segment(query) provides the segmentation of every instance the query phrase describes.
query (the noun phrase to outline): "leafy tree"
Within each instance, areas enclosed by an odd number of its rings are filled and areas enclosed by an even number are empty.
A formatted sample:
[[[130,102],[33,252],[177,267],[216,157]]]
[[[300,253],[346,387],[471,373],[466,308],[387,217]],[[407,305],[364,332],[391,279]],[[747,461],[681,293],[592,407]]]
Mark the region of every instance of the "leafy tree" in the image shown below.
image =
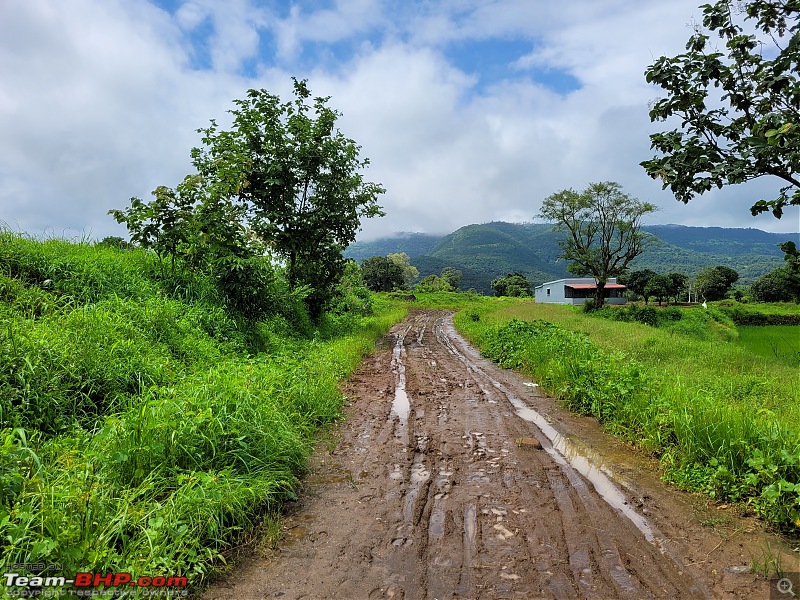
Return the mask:
[[[152,192],[154,199],[147,203],[138,198],[131,198],[131,206],[124,210],[113,209],[108,212],[119,222],[127,226],[133,243],[153,250],[158,258],[162,277],[174,277],[178,269],[205,273],[211,276],[229,308],[244,317],[255,320],[274,309],[280,304],[276,287],[275,271],[269,258],[265,256],[265,247],[243,224],[244,208],[212,194],[201,175],[189,175],[174,189],[161,185]],[[164,261],[169,257],[169,272],[165,272]]]
[[[340,252],[354,241],[362,218],[383,215],[376,198],[386,190],[378,184],[364,181],[360,172],[370,161],[359,157],[360,147],[334,127],[340,113],[326,106],[329,98],[317,97],[309,104],[311,93],[305,81],[293,79],[295,100],[283,103],[279,97],[264,90],[249,90],[245,99],[234,101],[232,130],[221,130],[213,119],[210,126],[200,130],[204,147],[192,149],[193,162],[211,195],[239,203],[247,208],[250,227],[277,255],[285,260],[290,289],[305,285],[310,291],[306,301],[312,314],[318,317],[345,268]]]
[[[579,276],[592,275],[597,281],[597,289],[594,301],[596,308],[604,304],[604,288],[609,278],[618,276],[624,272],[630,262],[645,251],[650,236],[642,231],[642,216],[657,210],[653,204],[643,202],[622,192],[620,184],[613,182],[591,183],[588,188],[580,193],[570,189],[557,192],[544,200],[539,216],[555,223],[554,230],[568,233],[559,243],[562,249],[561,258],[572,261],[567,270]]]
[[[117,236],[105,236],[97,245],[107,246],[119,249],[126,249],[130,247],[130,245],[124,238]]]
[[[124,210],[113,209],[108,211],[119,223],[124,223],[128,229],[132,244],[154,250],[164,275],[164,259],[169,257],[170,273],[174,275],[179,261],[193,270],[211,267],[215,261],[229,261],[233,258],[250,259],[258,250],[253,249],[253,241],[241,221],[244,214],[242,207],[211,196],[204,184],[203,178],[197,175],[189,175],[174,189],[160,185],[152,192],[153,200],[147,203],[138,198],[130,198],[131,206]]]
[[[491,286],[497,296],[522,297],[529,297],[533,295],[530,283],[523,274],[517,272],[508,274],[504,277],[493,280]]]
[[[371,294],[365,284],[362,269],[355,260],[350,259],[346,260],[343,274],[337,285],[336,293],[329,309],[331,313],[344,314],[367,315],[372,313],[373,306]]]
[[[639,296],[644,297],[645,303],[647,305],[649,299],[645,292],[647,285],[651,278],[655,276],[655,272],[649,269],[622,273],[618,278],[618,282],[626,286],[628,290]]]
[[[672,284],[672,279],[667,275],[657,274],[650,278],[646,286],[644,295],[646,299],[652,296],[656,297],[658,300],[660,306],[664,300],[669,297]]]
[[[676,272],[672,272],[668,276],[670,283],[668,287],[668,296],[672,298],[675,303],[677,303],[681,294],[686,288],[688,284],[688,276],[684,274]]]
[[[403,287],[404,283],[404,274],[402,269],[398,264],[387,257],[379,256],[373,256],[363,261],[361,267],[364,283],[371,291],[377,291],[388,292]]]
[[[697,27],[686,46],[686,53],[673,57],[661,57],[646,70],[646,80],[663,88],[668,95],[652,104],[650,115],[651,121],[662,121],[674,116],[681,119],[681,129],[650,135],[651,147],[662,155],[641,163],[650,176],[661,180],[683,203],[716,187],[741,183],[766,175],[777,177],[788,185],[779,190],[776,198],[756,202],[751,209],[753,216],[769,210],[779,219],[787,205],[800,205],[800,80],[797,69],[800,62],[800,4],[795,0],[721,0],[703,7],[703,29]],[[789,259],[799,257],[795,244],[790,242],[781,246]],[[724,52],[710,37],[713,32],[724,42]]]
[[[462,271],[451,267],[445,267],[441,273],[441,279],[449,289],[444,291],[459,291],[461,281],[463,276]]]
[[[417,283],[415,287],[415,291],[423,293],[428,292],[453,291],[453,288],[449,285],[447,281],[432,273],[431,275],[427,276]]]
[[[399,253],[391,253],[387,255],[388,259],[401,267],[403,273],[404,287],[410,288],[413,283],[419,276],[419,272],[417,268],[411,265],[409,256],[404,251]]]
[[[738,273],[729,267],[721,266],[716,267],[703,269],[697,276],[695,281],[695,285],[699,293],[707,300],[721,300],[739,277]]]
[[[751,292],[753,296],[757,301],[766,302],[800,302],[800,274],[787,266],[770,271],[754,282],[751,287]]]

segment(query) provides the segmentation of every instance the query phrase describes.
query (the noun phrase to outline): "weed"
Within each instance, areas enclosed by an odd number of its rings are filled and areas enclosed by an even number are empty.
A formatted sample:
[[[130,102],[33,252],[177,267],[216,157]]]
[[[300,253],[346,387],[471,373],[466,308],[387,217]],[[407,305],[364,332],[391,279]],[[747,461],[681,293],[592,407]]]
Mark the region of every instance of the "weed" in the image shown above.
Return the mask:
[[[761,559],[751,557],[751,572],[756,575],[765,579],[769,579],[773,577],[778,578],[782,578],[786,575],[783,567],[780,553],[775,553],[768,541],[765,546],[762,550]]]

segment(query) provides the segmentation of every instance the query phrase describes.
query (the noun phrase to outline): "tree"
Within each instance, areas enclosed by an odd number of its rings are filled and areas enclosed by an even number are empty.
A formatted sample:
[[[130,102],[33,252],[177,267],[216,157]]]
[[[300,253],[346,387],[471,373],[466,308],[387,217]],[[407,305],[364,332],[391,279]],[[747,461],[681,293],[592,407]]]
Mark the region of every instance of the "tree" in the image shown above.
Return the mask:
[[[651,105],[650,121],[662,121],[674,116],[682,119],[681,129],[650,135],[651,147],[663,155],[641,163],[651,177],[659,179],[684,203],[714,187],[737,184],[768,175],[778,178],[788,185],[779,190],[776,198],[756,202],[751,209],[753,216],[770,210],[779,219],[787,205],[800,205],[800,78],[797,73],[800,60],[800,4],[795,0],[721,0],[703,7],[703,29],[697,27],[686,46],[686,53],[673,57],[661,57],[646,70],[646,80],[663,88],[668,95]],[[799,254],[793,242],[781,245],[787,259],[796,260]],[[719,51],[717,43],[711,41],[710,32],[715,32],[724,43],[724,52]]]
[[[441,290],[443,291],[460,291],[460,284],[463,276],[462,271],[451,267],[445,267],[441,273],[441,279],[448,289]]]
[[[516,272],[507,274],[505,277],[493,279],[491,286],[497,296],[522,297],[529,297],[533,295],[531,286],[526,277],[520,273]]]
[[[387,292],[403,287],[404,283],[404,276],[402,268],[395,262],[386,257],[380,256],[372,256],[362,262],[361,268],[365,285],[372,291]]]
[[[591,183],[588,188],[580,193],[570,189],[557,192],[544,200],[539,216],[556,224],[553,229],[567,234],[559,243],[562,250],[560,257],[572,261],[567,270],[579,276],[591,275],[597,280],[597,289],[594,302],[596,307],[602,307],[604,300],[604,288],[609,278],[618,276],[624,272],[630,262],[645,251],[650,236],[641,229],[643,216],[658,209],[652,204],[644,202],[623,193],[620,184],[613,182]]]
[[[406,288],[410,288],[413,283],[419,276],[419,272],[417,268],[411,265],[409,256],[404,252],[399,253],[391,253],[386,256],[391,261],[400,266],[403,272],[403,286]]]
[[[174,189],[160,185],[150,194],[155,198],[147,203],[136,197],[130,199],[131,206],[124,210],[112,209],[107,212],[118,222],[126,224],[132,243],[154,251],[164,276],[164,258],[170,258],[170,273],[174,276],[178,262],[192,271],[205,269],[216,275],[221,264],[230,265],[233,259],[247,260],[264,250],[252,238],[243,224],[244,208],[221,198],[211,195],[202,177],[196,174],[189,175]]]
[[[657,274],[650,278],[646,286],[644,295],[646,299],[654,295],[658,300],[660,306],[664,300],[669,297],[672,281],[670,277],[666,275]]]
[[[695,286],[700,294],[707,300],[721,300],[739,277],[738,273],[734,270],[728,267],[722,266],[703,269],[697,276],[695,282]]]
[[[800,274],[786,266],[771,271],[767,273],[754,282],[751,287],[751,292],[755,300],[762,302],[800,302]]]
[[[360,147],[334,127],[340,113],[327,106],[328,97],[315,98],[312,105],[307,104],[311,94],[305,81],[293,79],[295,100],[282,103],[279,97],[264,90],[249,90],[245,99],[234,101],[232,130],[223,131],[213,119],[210,126],[200,130],[204,147],[192,149],[193,162],[211,195],[242,204],[247,208],[250,227],[280,257],[286,260],[287,279],[291,290],[303,285],[310,289],[306,301],[312,316],[318,316],[345,268],[341,251],[354,241],[362,218],[384,215],[377,203],[377,197],[386,190],[378,184],[364,181],[360,172],[370,161],[359,157]]]
[[[648,268],[643,270],[623,273],[617,278],[619,283],[626,285],[627,289],[635,294],[644,298],[646,305],[648,302],[649,297],[645,294],[645,290],[650,279],[656,275],[656,273]]]
[[[675,303],[677,303],[681,294],[686,288],[688,284],[688,276],[684,274],[676,272],[671,272],[668,276],[670,283],[668,287],[668,296],[672,298]]]
[[[425,277],[416,284],[415,291],[420,293],[444,291],[451,291],[448,289],[443,289],[447,282],[443,282],[436,274],[432,274]]]

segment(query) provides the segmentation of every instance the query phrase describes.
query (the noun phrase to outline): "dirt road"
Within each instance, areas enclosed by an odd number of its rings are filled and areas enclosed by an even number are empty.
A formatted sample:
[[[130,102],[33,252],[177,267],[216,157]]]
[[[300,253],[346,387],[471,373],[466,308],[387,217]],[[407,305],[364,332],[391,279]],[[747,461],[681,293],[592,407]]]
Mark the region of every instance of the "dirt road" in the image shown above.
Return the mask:
[[[533,384],[482,359],[456,334],[448,312],[418,311],[393,329],[348,383],[348,419],[336,429],[337,443],[317,453],[301,499],[286,518],[284,543],[272,556],[252,556],[202,596],[207,600],[271,598],[345,599],[656,598],[732,597],[769,598],[769,583],[748,573],[758,534],[730,516],[727,527],[702,527],[702,517],[688,496],[669,490],[652,475],[652,465],[600,432],[593,420],[568,415]]]

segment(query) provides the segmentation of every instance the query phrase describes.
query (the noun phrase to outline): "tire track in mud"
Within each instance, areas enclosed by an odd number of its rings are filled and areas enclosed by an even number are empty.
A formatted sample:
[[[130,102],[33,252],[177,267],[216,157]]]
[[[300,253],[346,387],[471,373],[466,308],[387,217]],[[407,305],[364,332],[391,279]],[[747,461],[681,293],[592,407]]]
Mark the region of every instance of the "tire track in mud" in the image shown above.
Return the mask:
[[[335,451],[321,456],[306,484],[306,492],[286,522],[287,540],[275,557],[247,559],[231,578],[208,589],[203,597],[207,600],[242,598],[462,599],[529,598],[683,598],[710,597],[703,580],[679,561],[650,522],[627,506],[615,508],[607,503],[590,482],[575,469],[537,425],[519,415],[540,397],[536,388],[486,362],[455,333],[450,316],[442,311],[419,311],[394,328],[383,348],[369,357],[351,382],[349,418],[339,428],[340,439]],[[541,442],[541,451],[514,440],[533,437]]]

